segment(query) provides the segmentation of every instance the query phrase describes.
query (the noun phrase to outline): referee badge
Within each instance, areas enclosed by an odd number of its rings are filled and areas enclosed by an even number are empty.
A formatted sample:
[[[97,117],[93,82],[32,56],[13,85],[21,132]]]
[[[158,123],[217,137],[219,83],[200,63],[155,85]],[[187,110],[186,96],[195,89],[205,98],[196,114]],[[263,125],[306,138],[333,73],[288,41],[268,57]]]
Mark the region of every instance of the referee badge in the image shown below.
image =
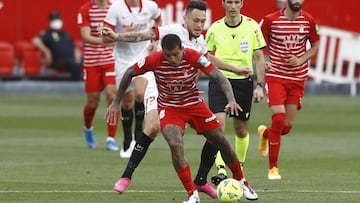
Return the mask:
[[[240,50],[244,53],[246,53],[248,51],[249,47],[249,43],[246,41],[244,42],[240,42]]]

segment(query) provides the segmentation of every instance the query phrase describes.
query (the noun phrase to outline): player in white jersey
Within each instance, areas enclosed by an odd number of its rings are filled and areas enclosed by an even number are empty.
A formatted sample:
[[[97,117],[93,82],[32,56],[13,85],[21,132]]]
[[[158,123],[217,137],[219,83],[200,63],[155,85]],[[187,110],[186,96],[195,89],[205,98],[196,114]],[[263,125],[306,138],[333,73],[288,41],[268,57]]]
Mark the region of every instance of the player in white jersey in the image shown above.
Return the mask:
[[[174,24],[156,28],[148,32],[138,33],[140,32],[124,33],[115,33],[107,28],[103,28],[102,32],[103,34],[103,38],[108,38],[109,40],[124,41],[139,41],[149,39],[156,39],[161,38],[167,34],[175,34],[179,36],[184,47],[194,49],[205,55],[218,67],[225,70],[231,71],[237,74],[249,74],[250,69],[245,68],[239,69],[233,66],[226,64],[213,56],[207,53],[206,44],[202,32],[205,24],[206,16],[207,3],[202,1],[190,1],[186,8],[184,18],[184,24]],[[135,146],[135,149],[143,149],[141,150],[134,150],[130,158],[127,166],[120,180],[114,185],[114,190],[123,194],[131,182],[132,175],[138,165],[146,153],[146,151],[151,143],[155,138],[157,134],[151,128],[160,129],[154,125],[160,122],[153,120],[153,122],[149,123],[145,120],[145,127],[143,136],[140,137]],[[153,91],[158,91],[154,80],[151,84],[150,80],[147,86],[144,100],[146,106],[148,101],[152,101],[152,105],[156,105],[156,109],[150,111],[146,111],[146,119],[150,115],[157,116],[157,103],[154,95],[148,94],[151,97],[147,97],[147,93]],[[206,193],[213,198],[216,198],[216,192],[212,186],[204,180],[206,182],[196,184],[198,190]],[[207,168],[211,169],[213,161]],[[150,134],[145,132],[149,132],[150,128]]]
[[[104,26],[111,28],[116,32],[136,31],[140,32],[149,30],[154,25],[161,25],[161,12],[157,5],[154,1],[146,0],[119,0],[114,2],[113,2],[104,21]],[[132,137],[133,107],[135,108],[135,140],[139,137],[142,132],[142,128],[144,116],[144,106],[143,102],[144,98],[143,94],[148,80],[146,75],[152,75],[149,73],[134,79],[134,85],[127,92],[122,103],[122,108],[124,117],[122,121],[124,134],[124,142],[119,154],[123,158],[129,158],[135,143]],[[149,40],[133,43],[116,41],[114,51],[115,62],[116,80],[118,85],[126,69],[140,59],[146,56],[156,49],[156,43],[154,45]],[[111,42],[113,41],[108,41],[104,38],[105,43]],[[134,104],[134,94],[135,96],[135,107]]]

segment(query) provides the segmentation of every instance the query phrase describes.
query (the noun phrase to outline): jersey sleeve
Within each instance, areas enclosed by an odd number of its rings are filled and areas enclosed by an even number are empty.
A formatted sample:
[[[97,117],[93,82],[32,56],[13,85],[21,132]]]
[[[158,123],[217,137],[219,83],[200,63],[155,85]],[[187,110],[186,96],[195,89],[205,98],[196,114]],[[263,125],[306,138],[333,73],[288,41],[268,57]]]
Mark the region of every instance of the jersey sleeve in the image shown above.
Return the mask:
[[[90,25],[89,20],[88,15],[89,17],[88,11],[85,6],[85,5],[81,7],[80,8],[78,12],[77,19],[77,23],[79,27],[91,26]]]
[[[137,74],[142,74],[146,72],[154,70],[157,66],[156,61],[157,54],[151,54],[147,56],[146,57],[141,59],[133,65],[134,69]],[[157,53],[156,51],[155,53]]]
[[[310,27],[309,40],[311,44],[319,40],[320,38],[318,27],[314,20],[312,16],[309,17]]]
[[[160,8],[159,8],[157,3],[154,1],[149,1],[152,3],[152,7],[151,12],[152,10],[152,17],[150,18],[154,19],[157,19],[161,17],[161,12]]]
[[[200,69],[201,71],[207,75],[209,75],[211,72],[215,67],[216,66],[212,63],[203,55],[201,53],[191,49],[186,49],[187,55],[190,56],[191,56],[191,60],[193,67]]]
[[[104,20],[104,24],[109,26],[114,29],[116,27],[117,23],[117,13],[119,12],[117,8],[119,7],[117,6],[122,6],[118,3],[121,1],[117,1],[112,4],[111,5],[106,16]]]
[[[213,33],[215,23],[212,25],[211,25],[206,33],[205,42],[206,40],[206,46],[209,52],[215,51],[216,49],[216,47],[214,39],[214,31]]]
[[[264,36],[258,24],[256,22],[254,25],[254,40],[253,38],[254,42],[254,50],[261,49],[265,47],[266,47],[266,43],[264,37]]]

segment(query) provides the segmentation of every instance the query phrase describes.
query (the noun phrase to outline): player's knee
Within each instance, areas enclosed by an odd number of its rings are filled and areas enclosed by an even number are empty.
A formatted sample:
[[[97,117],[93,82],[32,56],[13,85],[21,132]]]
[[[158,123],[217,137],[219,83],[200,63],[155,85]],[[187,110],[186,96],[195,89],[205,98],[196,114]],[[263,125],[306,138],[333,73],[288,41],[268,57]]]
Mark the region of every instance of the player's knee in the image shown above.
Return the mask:
[[[151,124],[151,125],[146,127],[144,130],[145,134],[147,134],[150,138],[154,139],[156,137],[160,130],[160,126],[156,124]]]
[[[291,131],[292,127],[291,125],[287,125],[289,126],[284,126],[282,133],[282,135],[286,135],[287,134]]]

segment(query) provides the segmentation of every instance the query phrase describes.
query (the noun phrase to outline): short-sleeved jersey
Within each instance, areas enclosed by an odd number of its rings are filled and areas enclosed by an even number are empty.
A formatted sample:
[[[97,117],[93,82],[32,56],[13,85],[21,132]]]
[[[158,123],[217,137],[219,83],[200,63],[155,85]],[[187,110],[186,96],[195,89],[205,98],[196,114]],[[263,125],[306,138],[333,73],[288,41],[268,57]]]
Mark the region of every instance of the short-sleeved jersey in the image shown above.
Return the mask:
[[[103,25],[104,19],[110,6],[109,2],[106,8],[100,8],[95,4],[93,0],[90,0],[81,6],[78,13],[77,22],[80,28],[86,26],[90,27],[90,32],[91,36],[100,38],[100,29]],[[112,55],[113,51],[113,47],[104,45],[97,45],[86,43],[84,41],[83,50],[83,54],[84,60],[83,65],[86,67],[92,67],[105,65],[114,63],[114,59]]]
[[[207,54],[207,50],[206,45],[203,34],[196,38],[192,37],[188,30],[182,25],[180,24],[171,24],[165,26],[159,27],[159,38],[162,39],[165,35],[170,34],[175,34],[179,36],[182,42],[182,45],[186,48],[190,48],[195,50],[205,55]],[[161,43],[159,43],[159,51],[161,48]]]
[[[305,63],[297,67],[293,67],[285,62],[289,55],[294,55],[298,57],[302,56],[306,51],[306,43],[308,39],[311,44],[319,40],[319,35],[317,30],[317,26],[312,16],[308,13],[302,10],[300,11],[300,15],[294,20],[289,20],[284,14],[284,9],[265,16],[260,23],[262,31],[269,45],[269,55],[271,63],[271,66],[266,73],[266,77],[273,77],[301,81],[306,80],[308,72],[308,63]]]
[[[242,15],[242,20],[239,25],[235,26],[228,26],[225,22],[225,17],[213,23],[208,30],[206,34],[206,41],[207,47],[210,52],[215,51],[215,56],[225,62],[237,67],[248,67],[252,68],[253,64],[252,60],[254,51],[266,47],[265,39],[262,34],[259,26],[257,22],[251,18]],[[241,79],[246,77],[244,76],[235,74],[235,73],[223,70],[221,70],[226,77],[232,79]]]
[[[127,27],[134,26],[138,27],[136,31],[141,32],[149,30],[153,25],[153,20],[159,18],[161,14],[161,11],[158,6],[154,1],[148,0],[140,0],[140,7],[130,7],[125,0],[118,0],[113,2],[104,21],[104,23],[115,29],[116,32],[125,32]],[[140,42],[116,42],[114,51],[114,55],[117,61],[121,63],[129,64],[129,66],[133,64],[140,59],[148,55],[150,50],[150,40],[146,41]]]
[[[215,68],[214,64],[210,63],[204,55],[192,49],[184,48],[183,54],[183,58],[180,65],[176,67],[169,64],[162,51],[158,51],[149,55],[135,64],[134,67],[136,73],[142,74],[148,71],[153,71],[155,76],[157,87],[159,92],[158,103],[159,107],[165,108],[166,107],[191,107],[203,101],[197,87],[196,79],[199,69],[207,75]]]

